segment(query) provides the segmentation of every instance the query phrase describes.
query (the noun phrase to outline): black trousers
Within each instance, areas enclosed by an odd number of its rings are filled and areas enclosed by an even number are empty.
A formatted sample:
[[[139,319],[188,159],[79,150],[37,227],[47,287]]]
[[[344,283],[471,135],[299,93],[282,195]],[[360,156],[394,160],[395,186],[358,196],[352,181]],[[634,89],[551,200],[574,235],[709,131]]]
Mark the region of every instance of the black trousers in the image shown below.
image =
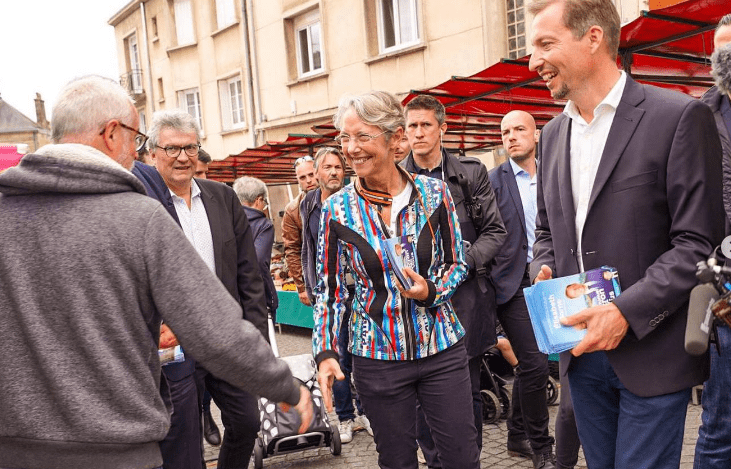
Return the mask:
[[[199,388],[199,397],[203,395],[201,386],[205,387],[220,410],[224,431],[217,464],[217,469],[247,469],[260,425],[258,406],[256,397],[214,376],[201,367],[197,367],[196,372],[197,381]],[[202,448],[202,437],[200,442]],[[200,415],[197,421],[200,422]]]
[[[555,429],[557,469],[573,469],[578,461],[578,455],[580,447],[580,442],[571,397],[568,376],[564,369],[560,369],[560,384],[561,388],[558,414],[556,418]]]
[[[353,376],[363,406],[373,427],[379,466],[383,469],[417,468],[416,445],[416,403],[420,402],[445,469],[478,469],[480,465],[476,442],[477,432],[474,423],[466,352],[462,341],[444,351],[423,359],[404,361],[373,360],[353,355]]]
[[[516,381],[513,388],[512,415],[508,422],[508,439],[528,439],[535,454],[540,454],[552,450],[554,439],[549,434],[548,428],[549,418],[546,390],[549,372],[547,356],[539,351],[522,289],[531,285],[527,268],[517,293],[507,302],[497,307],[498,318],[509,340],[519,362]]]
[[[179,380],[174,381],[165,377],[170,393],[170,400],[173,410],[171,417],[171,426],[164,440],[160,442],[160,447],[163,458],[163,469],[200,469],[201,451],[201,436],[197,389],[194,375],[191,374]],[[163,394],[163,399],[168,403],[167,395]]]
[[[482,429],[483,425],[482,410],[482,400],[480,392],[480,368],[482,356],[477,356],[468,360],[468,366],[470,377],[473,411],[476,430],[477,428],[477,442],[478,454],[481,454],[482,444]],[[416,424],[417,440],[426,461],[428,469],[442,469],[442,465],[439,459],[439,456],[423,411],[420,405],[417,405],[417,420]]]

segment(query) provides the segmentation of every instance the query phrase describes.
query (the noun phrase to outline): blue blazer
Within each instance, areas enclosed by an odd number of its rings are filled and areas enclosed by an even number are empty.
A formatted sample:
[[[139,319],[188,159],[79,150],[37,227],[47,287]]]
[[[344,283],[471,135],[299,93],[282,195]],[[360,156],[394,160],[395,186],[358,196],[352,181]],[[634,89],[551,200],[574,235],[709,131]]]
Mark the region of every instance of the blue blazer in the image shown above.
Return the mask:
[[[522,201],[513,170],[509,160],[488,172],[489,179],[495,193],[500,213],[507,232],[507,238],[495,260],[496,264],[491,271],[491,276],[496,289],[496,301],[498,305],[506,304],[517,292],[526,269],[528,249],[528,243]]]

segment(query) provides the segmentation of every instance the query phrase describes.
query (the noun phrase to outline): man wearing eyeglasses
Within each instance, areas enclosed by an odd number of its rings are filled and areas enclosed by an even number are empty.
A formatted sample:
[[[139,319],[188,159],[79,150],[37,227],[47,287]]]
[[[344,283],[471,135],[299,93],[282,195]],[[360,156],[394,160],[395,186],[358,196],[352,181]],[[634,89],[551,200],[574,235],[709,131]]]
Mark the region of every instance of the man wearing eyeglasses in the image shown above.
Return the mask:
[[[313,158],[309,155],[297,159],[294,164],[295,173],[301,193],[285,207],[282,223],[282,235],[284,243],[285,258],[290,276],[293,278],[301,302],[306,305],[312,305],[306,291],[303,277],[301,261],[303,238],[303,226],[299,211],[299,206],[306,193],[317,188],[317,180],[315,174]]]
[[[147,197],[142,184],[130,173],[137,149],[146,138],[139,131],[139,117],[126,90],[110,79],[89,75],[71,82],[63,89],[53,110],[52,133],[54,143],[24,157],[19,165],[0,173],[0,237],[3,241],[0,262],[0,408],[0,467],[38,467],[161,468],[163,463],[159,444],[168,430],[171,410],[161,396],[167,393],[167,381],[161,377],[157,348],[161,319],[174,326],[186,350],[221,377],[274,401],[302,402],[303,422],[312,418],[309,391],[294,380],[286,364],[275,358],[259,331],[241,317],[241,307],[214,276],[161,205]]]
[[[232,296],[242,305],[244,318],[253,324],[267,338],[267,315],[263,281],[259,272],[252,234],[246,214],[233,190],[225,184],[203,179],[194,179],[200,148],[200,136],[197,124],[192,116],[179,109],[156,112],[152,120],[148,144],[153,161],[167,188],[163,204],[182,229],[211,271],[216,274]],[[194,369],[190,360],[178,364],[166,365],[165,371],[171,386],[173,404],[185,417],[178,429],[181,435],[175,435],[161,445],[164,457],[180,460],[183,449],[191,446],[191,436],[200,425],[198,395],[202,395],[204,385],[220,409],[225,430],[218,461],[218,469],[247,468],[259,426],[257,401],[254,396],[214,376],[200,366]],[[192,466],[175,466],[200,468],[202,454],[202,439],[198,430],[196,445],[196,458]],[[190,384],[195,370],[198,392]],[[175,338],[171,333],[168,340],[167,346],[175,345]]]

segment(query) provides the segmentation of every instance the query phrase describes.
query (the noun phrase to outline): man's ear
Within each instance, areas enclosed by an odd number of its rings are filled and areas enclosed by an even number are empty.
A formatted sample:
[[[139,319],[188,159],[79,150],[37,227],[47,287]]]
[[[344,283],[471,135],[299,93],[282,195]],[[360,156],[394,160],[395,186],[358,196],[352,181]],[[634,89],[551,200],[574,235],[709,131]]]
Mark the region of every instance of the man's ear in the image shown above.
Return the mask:
[[[123,151],[125,143],[122,129],[118,121],[113,119],[106,123],[103,133],[102,131],[101,137],[103,148],[100,150],[111,156],[116,155]]]
[[[592,25],[589,29],[586,34],[589,41],[590,48],[592,53],[596,52],[600,47],[604,46],[604,41],[605,37],[604,32],[602,27],[597,25]]]

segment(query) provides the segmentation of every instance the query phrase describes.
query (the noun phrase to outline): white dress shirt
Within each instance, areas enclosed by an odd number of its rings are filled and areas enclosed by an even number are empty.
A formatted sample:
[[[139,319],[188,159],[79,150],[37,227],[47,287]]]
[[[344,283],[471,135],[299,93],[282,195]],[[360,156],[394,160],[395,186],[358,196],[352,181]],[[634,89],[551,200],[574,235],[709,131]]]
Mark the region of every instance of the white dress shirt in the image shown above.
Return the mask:
[[[575,222],[576,235],[578,240],[577,255],[580,271],[584,271],[581,240],[591,194],[599,164],[606,144],[608,135],[626,84],[626,73],[622,71],[619,79],[607,95],[595,108],[593,120],[589,124],[581,117],[575,104],[570,100],[566,105],[564,111],[572,121],[570,139],[570,160],[573,200],[576,211]]]
[[[185,235],[214,274],[215,272],[215,262],[211,230],[204,205],[202,201],[200,188],[194,180],[192,180],[191,195],[191,207],[189,209],[185,200],[170,191],[176,212]]]

